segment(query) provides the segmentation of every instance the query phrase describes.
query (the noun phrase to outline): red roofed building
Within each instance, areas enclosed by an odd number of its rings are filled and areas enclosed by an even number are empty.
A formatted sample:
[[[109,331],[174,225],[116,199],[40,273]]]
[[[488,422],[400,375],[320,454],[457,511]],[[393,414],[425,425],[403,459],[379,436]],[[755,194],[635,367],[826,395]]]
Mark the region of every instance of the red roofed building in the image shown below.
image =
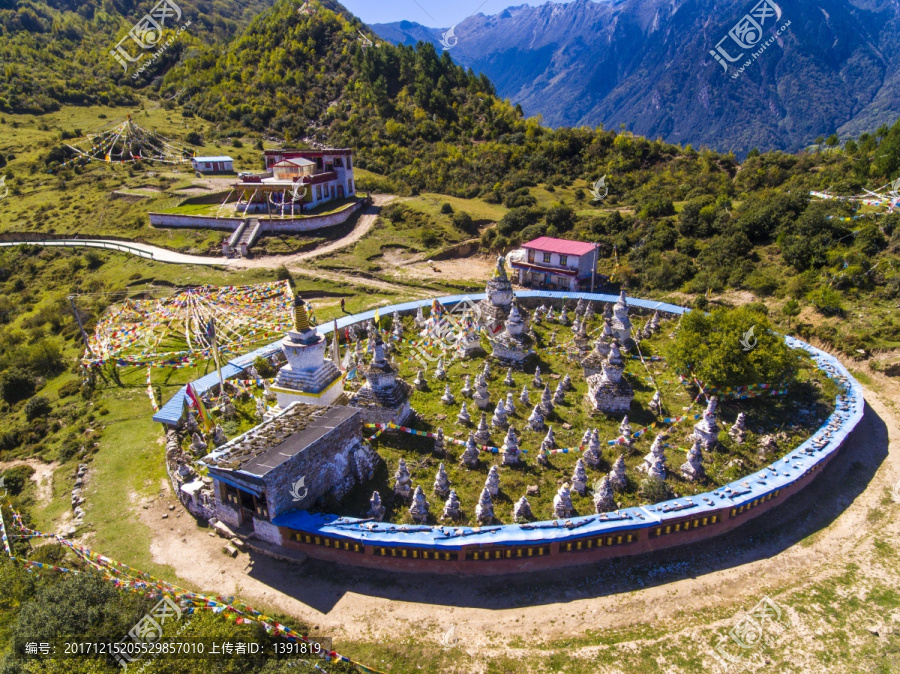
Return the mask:
[[[234,189],[238,195],[237,210],[247,213],[267,213],[271,215],[290,215],[301,214],[330,201],[351,198],[356,195],[352,149],[325,149],[316,150],[296,150],[292,149],[268,150],[264,151],[267,174],[240,174],[241,182],[235,184]]]
[[[553,238],[544,236],[524,244],[522,248],[510,255],[510,266],[518,272],[518,281],[520,285],[531,287],[573,291],[577,291],[580,287],[590,287],[597,268],[599,251],[597,244]]]

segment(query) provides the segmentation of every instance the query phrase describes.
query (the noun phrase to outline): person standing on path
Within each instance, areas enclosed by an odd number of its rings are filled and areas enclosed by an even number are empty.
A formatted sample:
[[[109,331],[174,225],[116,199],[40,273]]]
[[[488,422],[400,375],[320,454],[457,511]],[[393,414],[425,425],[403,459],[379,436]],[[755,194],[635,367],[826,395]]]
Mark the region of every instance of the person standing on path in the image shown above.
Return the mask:
[[[340,306],[342,313],[347,313],[345,307],[345,299],[343,298],[341,298],[340,302]]]

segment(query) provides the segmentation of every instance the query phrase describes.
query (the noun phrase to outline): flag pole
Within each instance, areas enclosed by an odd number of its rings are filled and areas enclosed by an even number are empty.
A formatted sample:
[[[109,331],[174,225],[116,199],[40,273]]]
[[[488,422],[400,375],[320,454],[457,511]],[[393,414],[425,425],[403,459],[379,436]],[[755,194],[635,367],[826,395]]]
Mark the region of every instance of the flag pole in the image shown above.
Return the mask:
[[[337,321],[335,318],[333,325],[332,352],[332,359],[335,365],[341,370],[341,362],[339,342],[339,334]]]
[[[224,382],[221,366],[217,342],[217,337],[214,317],[210,317],[209,328],[212,344],[212,350],[220,384],[220,399],[225,395]]]

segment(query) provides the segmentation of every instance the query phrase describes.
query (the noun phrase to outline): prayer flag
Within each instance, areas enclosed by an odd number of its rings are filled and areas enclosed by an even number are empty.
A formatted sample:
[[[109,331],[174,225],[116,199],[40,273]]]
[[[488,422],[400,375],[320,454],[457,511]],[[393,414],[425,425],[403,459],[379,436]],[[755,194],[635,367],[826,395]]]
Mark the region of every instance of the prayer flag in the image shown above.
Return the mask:
[[[211,419],[207,410],[200,397],[196,395],[191,384],[188,384],[186,388],[186,394],[191,404],[197,411],[206,429],[211,430],[213,426]]]

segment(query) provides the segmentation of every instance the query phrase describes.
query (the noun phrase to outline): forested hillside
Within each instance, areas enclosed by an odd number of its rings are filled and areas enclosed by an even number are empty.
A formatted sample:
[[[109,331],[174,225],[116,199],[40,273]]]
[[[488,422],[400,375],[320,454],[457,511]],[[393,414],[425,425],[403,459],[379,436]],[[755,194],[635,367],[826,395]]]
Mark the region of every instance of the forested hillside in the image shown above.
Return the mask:
[[[135,83],[109,53],[134,25],[154,6],[156,2],[128,0],[86,0],[82,2],[63,0],[36,1],[26,0],[22,2],[0,2],[0,61],[3,65],[3,76],[0,80],[0,112],[44,112],[58,109],[62,105],[112,104],[119,105],[136,103],[135,87],[163,74],[187,50],[198,45],[225,41],[245,26],[251,18],[271,5],[271,0],[252,0],[236,3],[225,0],[181,0],[177,3],[183,14],[182,22],[191,21],[190,28],[176,39],[147,74]],[[167,25],[164,38],[174,34]]]

